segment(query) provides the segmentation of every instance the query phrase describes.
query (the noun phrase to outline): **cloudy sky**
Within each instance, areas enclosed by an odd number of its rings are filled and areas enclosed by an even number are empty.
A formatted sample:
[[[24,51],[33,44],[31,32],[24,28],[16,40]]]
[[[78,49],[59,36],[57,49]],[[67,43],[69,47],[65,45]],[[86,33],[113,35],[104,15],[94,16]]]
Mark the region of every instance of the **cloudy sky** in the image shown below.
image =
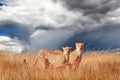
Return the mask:
[[[0,36],[9,36],[8,32],[13,34],[12,35],[18,38],[24,46],[29,46],[29,51],[38,51],[39,49],[46,48],[53,50],[56,49],[61,49],[62,46],[72,46],[74,50],[75,46],[75,42],[83,42],[86,44],[85,49],[88,50],[94,50],[113,49],[120,48],[120,35],[119,37],[120,31],[120,0],[0,0]]]

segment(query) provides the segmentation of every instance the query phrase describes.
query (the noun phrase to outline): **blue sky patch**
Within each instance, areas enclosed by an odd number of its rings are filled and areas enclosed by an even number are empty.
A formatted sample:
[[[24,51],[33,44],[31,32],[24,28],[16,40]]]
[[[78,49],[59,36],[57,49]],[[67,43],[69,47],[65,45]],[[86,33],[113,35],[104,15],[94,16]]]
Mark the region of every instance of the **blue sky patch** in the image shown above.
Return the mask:
[[[3,24],[0,24],[0,36],[8,36],[12,38],[15,38],[16,37],[20,39],[21,40],[28,41],[29,37],[29,33],[26,28],[25,30],[24,27],[25,29],[24,25],[12,22],[8,22],[10,21],[6,22],[3,22]]]

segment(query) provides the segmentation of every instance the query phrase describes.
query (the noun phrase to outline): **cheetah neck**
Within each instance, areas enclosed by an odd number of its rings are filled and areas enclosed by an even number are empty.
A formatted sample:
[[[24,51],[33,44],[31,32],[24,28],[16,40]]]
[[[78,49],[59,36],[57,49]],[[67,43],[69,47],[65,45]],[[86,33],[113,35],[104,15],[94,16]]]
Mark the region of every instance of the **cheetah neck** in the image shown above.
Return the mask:
[[[78,55],[79,57],[82,53],[82,50],[78,48],[76,48]]]
[[[64,52],[64,62],[67,63],[69,62],[69,53],[68,52]]]

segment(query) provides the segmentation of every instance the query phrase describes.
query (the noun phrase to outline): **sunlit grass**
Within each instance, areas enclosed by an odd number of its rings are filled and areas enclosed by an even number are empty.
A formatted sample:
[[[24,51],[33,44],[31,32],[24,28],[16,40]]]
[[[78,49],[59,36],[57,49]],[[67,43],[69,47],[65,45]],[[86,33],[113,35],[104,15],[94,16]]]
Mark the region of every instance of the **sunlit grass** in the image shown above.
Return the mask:
[[[26,58],[27,58],[30,64],[33,64],[36,57],[35,58],[35,54],[8,54],[4,52],[0,52],[0,80],[120,80],[120,53],[115,54],[117,53],[100,52],[86,52],[83,56],[81,63],[78,70],[77,71],[73,71],[65,69],[61,71],[62,70],[51,69],[47,70],[43,70],[41,69],[41,65],[38,64],[33,67],[31,66],[27,66],[23,63],[23,59]]]

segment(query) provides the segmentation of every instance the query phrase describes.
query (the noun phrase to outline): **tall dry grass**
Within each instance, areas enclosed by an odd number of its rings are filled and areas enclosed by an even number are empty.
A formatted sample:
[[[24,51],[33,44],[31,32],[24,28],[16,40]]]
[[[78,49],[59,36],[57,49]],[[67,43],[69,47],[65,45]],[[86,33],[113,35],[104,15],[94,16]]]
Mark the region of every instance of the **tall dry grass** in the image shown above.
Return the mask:
[[[83,56],[81,63],[78,70],[77,71],[73,71],[66,69],[62,70],[51,69],[47,70],[43,70],[41,69],[41,65],[37,64],[33,67],[31,66],[27,66],[23,63],[23,59],[26,58],[27,58],[30,64],[34,64],[35,54],[9,54],[2,52],[1,51],[0,58],[0,80],[120,80],[120,53],[116,54],[114,52],[114,54],[106,52],[86,52]]]

